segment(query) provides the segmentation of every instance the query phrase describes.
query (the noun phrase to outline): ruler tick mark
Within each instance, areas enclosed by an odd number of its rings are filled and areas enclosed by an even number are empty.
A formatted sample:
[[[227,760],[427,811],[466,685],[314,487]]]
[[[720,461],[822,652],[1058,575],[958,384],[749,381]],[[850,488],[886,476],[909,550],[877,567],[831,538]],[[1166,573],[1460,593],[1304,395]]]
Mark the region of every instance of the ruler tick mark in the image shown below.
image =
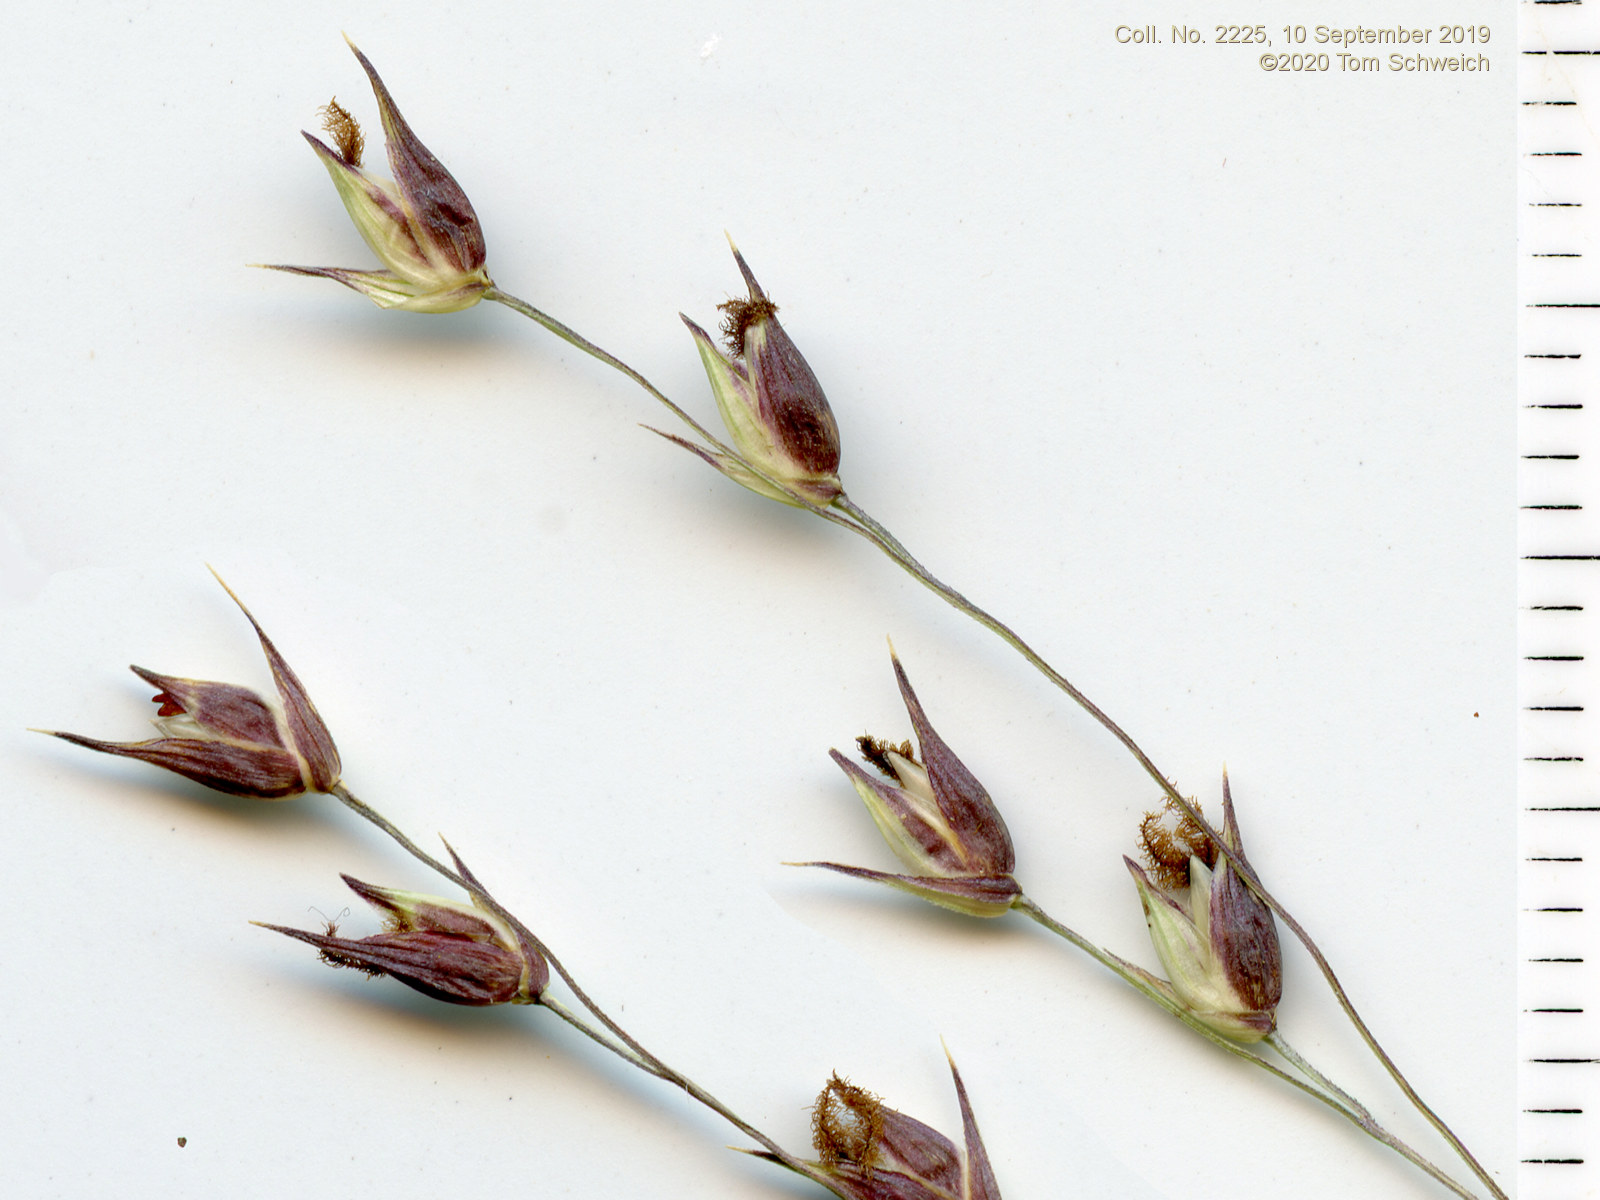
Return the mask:
[[[1563,918],[1522,927],[1526,938],[1567,946],[1588,944],[1589,913],[1600,915],[1600,902],[1576,904],[1588,891],[1567,885],[1589,878],[1587,864],[1600,859],[1600,826],[1582,826],[1566,814],[1600,814],[1600,788],[1573,767],[1600,761],[1600,736],[1576,717],[1589,709],[1571,696],[1592,694],[1571,677],[1600,659],[1600,643],[1572,636],[1575,620],[1563,620],[1555,628],[1528,629],[1522,650],[1546,636],[1571,653],[1520,654],[1523,697],[1522,712],[1559,715],[1527,732],[1551,735],[1526,741],[1543,741],[1545,753],[1519,755],[1523,813],[1551,814],[1550,821],[1524,823],[1518,840],[1520,899],[1543,899],[1552,903],[1519,906],[1520,913]],[[1582,348],[1598,335],[1589,320],[1600,311],[1600,285],[1544,269],[1536,263],[1586,260],[1600,255],[1560,246],[1593,245],[1597,219],[1580,209],[1600,208],[1600,185],[1589,171],[1576,176],[1558,164],[1528,163],[1523,207],[1550,211],[1524,215],[1518,270],[1524,312],[1522,346],[1565,341],[1570,351],[1518,352],[1523,361],[1574,362],[1594,356]],[[1571,498],[1589,491],[1573,485],[1573,474],[1600,460],[1600,452],[1565,414],[1586,412],[1587,382],[1532,366],[1520,371],[1515,403],[1524,410],[1558,414],[1551,422],[1519,422],[1517,454],[1519,461],[1574,464],[1540,472],[1515,505],[1521,514],[1583,514],[1600,508]],[[1586,965],[1585,955],[1523,956],[1518,967],[1523,998],[1536,1001],[1519,1011],[1520,1029],[1545,1056],[1524,1056],[1523,1064],[1600,1067],[1600,1003],[1589,1003],[1588,976],[1572,972],[1534,975],[1534,964]],[[1522,605],[1528,613],[1585,614],[1587,603],[1556,603],[1561,592],[1581,597],[1600,585],[1592,570],[1566,572],[1552,587],[1540,563],[1600,565],[1600,537],[1566,536],[1580,518],[1566,515],[1558,522],[1518,521],[1519,584],[1551,602]],[[1558,58],[1600,64],[1600,37],[1561,24],[1570,18],[1536,16],[1528,10],[1516,56],[1546,61],[1523,75],[1521,108],[1581,108],[1587,121],[1594,99],[1577,100],[1577,81],[1548,72]],[[1551,1200],[1568,1197],[1600,1176],[1600,1151],[1578,1132],[1589,1126],[1570,1123],[1529,1129],[1541,1137],[1516,1161],[1529,1166],[1586,1166],[1587,1170],[1527,1175]],[[1587,1087],[1594,1074],[1569,1072],[1561,1076],[1525,1074],[1519,1086],[1520,1109],[1530,1115],[1583,1116],[1593,1103],[1573,1083]],[[1567,139],[1579,137],[1565,113],[1529,111],[1519,121],[1520,157],[1577,160],[1589,154]],[[1584,0],[1522,0],[1522,4],[1580,4]],[[1569,90],[1572,98],[1537,97],[1545,89]],[[1593,552],[1547,553],[1560,547],[1577,551],[1588,540]],[[1535,1016],[1580,1018],[1533,1023]],[[1536,664],[1570,664],[1549,673]],[[1593,301],[1573,296],[1592,288]]]

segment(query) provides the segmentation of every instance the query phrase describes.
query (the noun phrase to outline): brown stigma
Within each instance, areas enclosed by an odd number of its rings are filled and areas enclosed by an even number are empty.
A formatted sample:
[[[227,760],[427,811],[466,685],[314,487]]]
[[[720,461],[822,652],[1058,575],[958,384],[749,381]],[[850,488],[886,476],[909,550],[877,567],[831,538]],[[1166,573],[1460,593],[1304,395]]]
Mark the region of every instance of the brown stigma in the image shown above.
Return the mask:
[[[831,1167],[843,1162],[856,1164],[870,1171],[883,1131],[883,1104],[877,1096],[841,1078],[835,1073],[824,1087],[812,1109],[813,1145],[822,1164]]]
[[[746,333],[750,328],[775,315],[778,310],[777,306],[763,296],[755,299],[732,299],[718,306],[724,317],[720,332],[729,351],[736,359],[744,356]]]
[[[323,120],[323,130],[333,138],[340,157],[350,167],[360,167],[365,143],[361,128],[352,115],[338,103],[335,98],[318,111]]]
[[[1189,863],[1191,856],[1199,858],[1209,869],[1215,867],[1218,856],[1217,848],[1196,822],[1169,799],[1161,813],[1148,812],[1140,822],[1139,837],[1142,855],[1159,886],[1171,890],[1179,890],[1190,885]]]
[[[898,775],[894,770],[888,756],[891,752],[915,764],[916,760],[909,739],[897,745],[880,740],[869,734],[864,734],[857,737],[856,741],[859,751],[865,760],[883,774],[892,780],[898,780]]]

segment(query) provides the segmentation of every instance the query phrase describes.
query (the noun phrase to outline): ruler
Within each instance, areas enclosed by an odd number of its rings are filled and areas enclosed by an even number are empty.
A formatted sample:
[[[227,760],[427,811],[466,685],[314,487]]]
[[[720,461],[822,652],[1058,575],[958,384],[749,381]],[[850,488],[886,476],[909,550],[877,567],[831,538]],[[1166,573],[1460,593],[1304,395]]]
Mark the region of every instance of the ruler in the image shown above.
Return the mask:
[[[1528,1200],[1566,1200],[1600,1193],[1600,897],[1593,895],[1600,862],[1600,498],[1594,487],[1600,456],[1600,236],[1600,141],[1590,120],[1600,109],[1600,0],[1530,0],[1519,7],[1519,450],[1520,755],[1519,884],[1519,1195]]]

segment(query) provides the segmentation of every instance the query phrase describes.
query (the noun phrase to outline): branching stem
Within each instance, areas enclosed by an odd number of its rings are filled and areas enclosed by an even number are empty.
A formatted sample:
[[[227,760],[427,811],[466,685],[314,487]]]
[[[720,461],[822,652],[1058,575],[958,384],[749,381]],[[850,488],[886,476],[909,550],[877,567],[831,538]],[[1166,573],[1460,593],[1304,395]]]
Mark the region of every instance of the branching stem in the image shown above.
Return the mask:
[[[604,1026],[604,1033],[554,998],[543,994],[536,1002],[600,1046],[637,1068],[677,1087],[761,1145],[772,1159],[834,1191],[833,1185],[813,1168],[793,1155],[762,1131],[743,1119],[712,1094],[650,1051],[624,1030],[590,998],[547,945],[496,900],[467,872],[458,872],[426,852],[372,806],[357,798],[342,782],[335,785],[330,794],[395,841],[402,849],[463,890],[514,930],[547,961],[577,999]]]
[[[714,436],[638,371],[531,304],[493,287],[484,295],[531,319],[570,344],[625,375],[663,405],[720,453],[731,457],[807,512],[861,535],[930,591],[1001,638],[1118,740],[1172,802],[1210,837],[1241,877],[1308,950],[1352,1026],[1407,1099],[1440,1134],[1496,1200],[1508,1200],[1507,1195],[1454,1132],[1422,1098],[1376,1038],[1355,1007],[1321,949],[1306,930],[1268,890],[1243,856],[1235,854],[1194,804],[1179,792],[1132,737],[1007,625],[927,570],[887,528],[842,493],[827,507],[813,503],[778,480],[772,479]]]
[[[1391,1148],[1464,1200],[1480,1200],[1477,1196],[1378,1123],[1363,1105],[1336,1085],[1304,1059],[1275,1032],[1264,1040],[1312,1083],[1304,1082],[1200,1021],[1172,996],[1147,972],[1094,943],[1048,915],[1035,901],[1024,896],[1012,906],[1092,957],[1168,1013],[1223,1050],[1279,1078],[1331,1108],[1370,1137]]]

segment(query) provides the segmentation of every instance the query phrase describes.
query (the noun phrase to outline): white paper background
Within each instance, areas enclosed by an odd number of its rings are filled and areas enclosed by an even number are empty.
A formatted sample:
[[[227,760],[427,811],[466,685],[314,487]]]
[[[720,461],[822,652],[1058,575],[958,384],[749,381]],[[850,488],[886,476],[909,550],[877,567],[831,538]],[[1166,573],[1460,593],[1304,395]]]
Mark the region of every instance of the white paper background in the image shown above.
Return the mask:
[[[1019,847],[1019,878],[1059,918],[1154,967],[1122,855],[1154,789],[1110,739],[1008,651],[842,532],[744,493],[636,425],[671,421],[625,381],[495,305],[445,317],[386,313],[330,283],[246,270],[244,263],[371,264],[299,131],[334,94],[377,132],[374,106],[339,29],[370,53],[417,131],[473,196],[497,281],[604,343],[708,420],[714,414],[679,309],[706,323],[739,282],[721,235],[734,233],[835,405],[849,492],[954,584],[1004,615],[1132,732],[1184,788],[1213,803],[1225,761],[1256,865],[1322,943],[1378,1035],[1503,1182],[1514,1163],[1513,6],[1473,5],[1494,32],[1487,75],[1270,75],[1250,47],[1209,45],[1216,21],[1329,22],[1314,6],[1062,14],[1053,6],[400,3],[343,5],[75,4],[14,14],[4,50],[7,400],[0,466],[1,857],[9,894],[0,1011],[0,1173],[11,1196],[803,1196],[816,1190],[723,1149],[735,1131],[536,1012],[448,1010],[394,984],[334,972],[247,919],[311,926],[355,903],[337,873],[427,890],[429,877],[328,800],[252,805],[22,731],[28,725],[140,738],[148,693],[123,665],[268,686],[250,631],[202,567],[214,563],[275,637],[335,730],[351,786],[420,838],[439,830],[636,1035],[781,1140],[803,1149],[809,1100],[835,1068],[948,1132],[958,1128],[939,1038],[960,1063],[1006,1197],[1442,1196],[1385,1149],[1205,1045],[1021,918],[981,924],[781,862],[817,858],[893,867],[827,747],[908,732],[884,646],[891,635],[936,725],[998,799]],[[1289,946],[1283,1030],[1443,1163],[1445,1156],[1354,1045],[1303,952]],[[1208,45],[1119,46],[1119,22],[1196,25]],[[1405,2],[1361,20],[1419,28],[1464,18],[1457,5]]]

